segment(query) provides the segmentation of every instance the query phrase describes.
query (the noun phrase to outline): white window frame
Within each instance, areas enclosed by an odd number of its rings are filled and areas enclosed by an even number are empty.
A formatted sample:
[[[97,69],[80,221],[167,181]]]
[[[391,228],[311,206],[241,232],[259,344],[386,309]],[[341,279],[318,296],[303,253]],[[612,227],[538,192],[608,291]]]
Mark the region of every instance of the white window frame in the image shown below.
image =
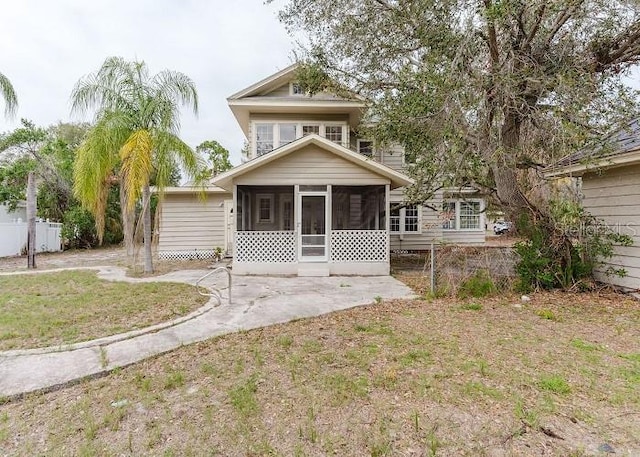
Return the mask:
[[[290,219],[291,227],[287,230],[292,231],[295,229],[295,225],[293,195],[287,194],[280,194],[280,231],[285,231],[286,230],[284,226],[285,214],[284,207],[285,209],[285,203],[290,203],[291,212]]]
[[[373,158],[375,154],[375,146],[373,141],[365,138],[360,138],[356,140],[356,146],[357,152],[361,154],[366,157]],[[361,144],[362,142],[366,142],[371,144],[371,153],[369,154],[364,154],[361,150]]]
[[[251,158],[257,158],[257,125],[272,125],[273,133],[273,150],[283,146],[280,142],[280,125],[285,124],[296,125],[296,140],[302,138],[302,126],[319,126],[319,136],[326,138],[326,127],[333,126],[340,126],[342,129],[342,142],[337,144],[347,148],[350,141],[350,130],[348,122],[340,122],[309,120],[295,121],[272,119],[257,119],[251,121]]]
[[[447,228],[443,227],[442,230],[448,232],[481,232],[485,230],[484,225],[484,199],[472,198],[466,199],[463,198],[459,199],[445,199],[442,203],[454,203],[455,207],[454,228]],[[479,220],[478,228],[460,228],[461,203],[479,203],[478,222]]]
[[[406,207],[399,208],[399,231],[392,231],[391,226],[391,217],[398,217],[389,215],[389,230],[390,234],[410,234],[410,235],[422,233],[422,205],[408,205],[411,206],[415,206],[417,210],[417,231],[406,231]],[[390,207],[403,202],[398,201],[390,201]]]
[[[306,94],[304,90],[303,90],[301,85],[297,82],[290,82],[289,87],[289,92],[290,96],[296,96],[294,97],[305,96]],[[295,87],[299,88],[301,92],[295,92]]]
[[[257,193],[256,196],[256,206],[257,212],[256,219],[257,223],[273,223],[274,219],[274,193]],[[262,219],[261,208],[261,203],[263,199],[269,201],[269,219]]]

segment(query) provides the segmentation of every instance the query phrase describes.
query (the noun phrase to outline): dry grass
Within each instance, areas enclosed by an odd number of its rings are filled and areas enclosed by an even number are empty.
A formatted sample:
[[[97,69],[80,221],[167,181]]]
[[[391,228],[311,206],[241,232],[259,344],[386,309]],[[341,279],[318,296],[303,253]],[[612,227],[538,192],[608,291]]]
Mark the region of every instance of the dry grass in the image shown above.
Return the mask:
[[[464,302],[448,299],[429,301],[393,301],[254,331],[233,334],[173,352],[57,392],[34,395],[0,407],[0,453],[11,455],[374,455],[544,455],[593,455],[606,442],[620,455],[640,455],[640,304],[617,295],[576,295],[552,293],[534,295],[533,301],[518,309],[512,296]],[[541,309],[552,313],[553,319],[540,317]]]
[[[172,283],[139,283],[111,282],[98,279],[95,271],[63,271],[62,272],[0,277],[0,350],[69,344],[115,334],[163,322],[195,310],[206,302],[206,298],[196,294],[192,286]]]

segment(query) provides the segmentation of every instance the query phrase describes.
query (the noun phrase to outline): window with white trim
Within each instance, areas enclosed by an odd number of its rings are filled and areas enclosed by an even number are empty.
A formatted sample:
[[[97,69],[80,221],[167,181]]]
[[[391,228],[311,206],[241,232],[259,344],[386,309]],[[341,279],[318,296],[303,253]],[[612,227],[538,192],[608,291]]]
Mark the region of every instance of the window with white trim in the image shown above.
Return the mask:
[[[320,126],[318,123],[317,125],[311,124],[303,124],[302,127],[302,137],[312,134],[320,135]]]
[[[325,128],[325,138],[333,142],[341,144],[343,141],[343,125],[326,125]]]
[[[288,124],[282,123],[284,124],[278,124],[279,128],[279,132],[278,145],[282,146],[289,143],[294,141],[297,137],[296,132],[296,124]]]
[[[420,207],[416,205],[410,205],[400,208],[393,208],[399,204],[397,203],[391,202],[390,220],[390,233],[420,233],[420,218],[421,214]]]
[[[257,202],[258,218],[259,223],[273,223],[273,194],[257,194],[256,197]]]
[[[270,122],[257,122],[253,123],[253,139],[255,146],[255,155],[250,156],[253,158],[259,156],[292,142],[299,138],[312,134],[317,134],[344,146],[349,141],[348,136],[348,125],[332,123],[328,125],[322,122],[280,122],[272,121]]]
[[[373,153],[373,141],[362,139],[358,139],[357,142],[357,150],[359,153],[368,157],[372,157]]]
[[[419,232],[419,215],[418,206],[412,205],[404,208],[405,212],[404,219],[404,232]]]
[[[290,85],[290,95],[305,95],[305,92],[301,84],[293,82]]]
[[[255,128],[256,134],[256,152],[257,156],[262,155],[274,149],[274,124],[265,123],[263,124],[256,124]]]
[[[289,231],[293,229],[293,204],[291,195],[280,195],[280,210],[281,230]]]
[[[444,221],[442,227],[446,230],[482,230],[482,224],[481,216],[482,210],[482,205],[480,200],[454,200],[450,201],[445,201],[442,206],[442,212],[441,216]]]

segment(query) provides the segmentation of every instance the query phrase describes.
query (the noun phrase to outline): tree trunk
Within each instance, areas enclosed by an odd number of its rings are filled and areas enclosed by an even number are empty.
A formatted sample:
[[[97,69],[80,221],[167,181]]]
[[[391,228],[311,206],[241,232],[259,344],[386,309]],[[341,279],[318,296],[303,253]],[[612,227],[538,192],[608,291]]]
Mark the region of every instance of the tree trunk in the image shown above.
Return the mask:
[[[123,238],[128,258],[133,258],[135,252],[134,234],[135,218],[135,208],[129,209],[127,202],[127,195],[122,185],[120,185],[119,194],[121,209],[121,214],[123,233]]]
[[[37,209],[36,190],[34,172],[29,172],[28,176],[27,193],[27,219],[28,225],[27,248],[28,269],[36,269],[36,260],[35,256],[36,252],[36,213]]]
[[[492,167],[492,171],[496,187],[497,197],[505,211],[510,219],[515,221],[515,217],[525,212],[530,212],[534,209],[528,200],[522,192],[519,185],[516,165],[517,163],[517,156],[520,146],[521,122],[517,113],[507,110],[505,113],[505,118],[501,130],[501,145],[502,150],[495,163]]]
[[[151,194],[149,185],[148,183],[143,186],[143,226],[144,248],[144,273],[153,273],[152,246],[152,236],[151,213]]]

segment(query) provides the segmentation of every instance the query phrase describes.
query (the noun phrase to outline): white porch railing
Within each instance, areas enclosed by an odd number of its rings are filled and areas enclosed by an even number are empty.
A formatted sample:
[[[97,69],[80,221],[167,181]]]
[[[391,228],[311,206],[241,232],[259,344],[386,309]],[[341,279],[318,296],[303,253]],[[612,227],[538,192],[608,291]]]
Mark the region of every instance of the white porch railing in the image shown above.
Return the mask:
[[[385,262],[389,260],[389,254],[388,235],[385,230],[340,230],[331,232],[331,262]]]
[[[235,262],[268,263],[295,263],[297,260],[297,251],[296,232],[292,231],[239,231],[235,233]]]

